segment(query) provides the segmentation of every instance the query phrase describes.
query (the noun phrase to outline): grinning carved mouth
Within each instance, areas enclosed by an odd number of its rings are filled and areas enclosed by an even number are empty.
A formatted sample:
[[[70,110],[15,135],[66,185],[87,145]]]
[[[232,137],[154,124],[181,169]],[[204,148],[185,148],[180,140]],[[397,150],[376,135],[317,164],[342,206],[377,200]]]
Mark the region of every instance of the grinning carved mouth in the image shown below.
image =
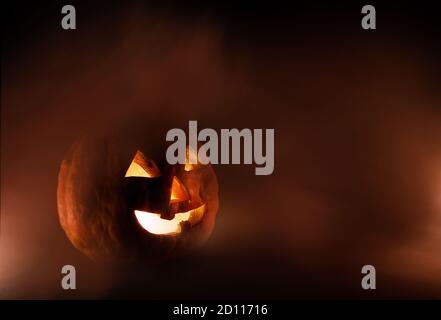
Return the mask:
[[[136,210],[134,211],[138,222],[141,226],[144,229],[150,233],[157,235],[165,235],[169,236],[176,235],[181,233],[183,229],[183,225],[188,224],[191,226],[193,226],[200,222],[205,212],[206,207],[204,203],[203,205],[189,211],[176,213],[172,220],[161,219],[161,214],[144,211]]]

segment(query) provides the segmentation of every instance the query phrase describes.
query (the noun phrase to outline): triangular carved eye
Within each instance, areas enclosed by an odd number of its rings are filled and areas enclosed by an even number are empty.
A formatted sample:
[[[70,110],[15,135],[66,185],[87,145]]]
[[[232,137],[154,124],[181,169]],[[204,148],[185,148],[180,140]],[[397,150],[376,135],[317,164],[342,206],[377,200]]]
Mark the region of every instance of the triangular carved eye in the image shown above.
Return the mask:
[[[175,202],[179,202],[189,200],[189,196],[187,190],[177,177],[173,177],[173,180],[172,184],[170,201],[171,203]]]
[[[151,178],[158,177],[161,175],[160,171],[154,162],[154,161],[145,157],[143,153],[138,150],[135,155],[124,177],[144,177]]]

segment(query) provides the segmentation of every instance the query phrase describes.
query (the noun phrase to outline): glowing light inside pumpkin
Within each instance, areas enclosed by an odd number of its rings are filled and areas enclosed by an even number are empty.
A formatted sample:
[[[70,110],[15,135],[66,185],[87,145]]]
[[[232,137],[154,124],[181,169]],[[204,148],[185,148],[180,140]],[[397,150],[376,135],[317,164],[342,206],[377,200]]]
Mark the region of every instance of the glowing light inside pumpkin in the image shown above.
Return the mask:
[[[152,178],[157,177],[161,175],[159,170],[153,161],[146,158],[143,153],[138,150],[135,155],[124,177],[143,177]]]
[[[178,202],[188,200],[188,194],[185,188],[181,183],[175,176],[173,179],[171,191],[170,201],[173,202]]]
[[[136,218],[141,227],[150,233],[158,235],[175,235],[182,232],[184,223],[192,226],[200,222],[205,212],[205,204],[199,207],[189,211],[176,213],[173,219],[169,220],[161,218],[161,214],[146,211],[134,210]],[[152,178],[161,176],[161,173],[153,161],[145,157],[143,153],[138,150],[135,155],[126,173],[125,177],[141,177]],[[170,203],[184,202],[189,200],[189,195],[186,188],[175,175],[172,182],[170,197]],[[187,150],[187,162],[185,166],[185,171],[191,171],[197,165],[188,163],[190,158],[194,161],[195,157],[197,162],[197,154],[189,148]]]
[[[205,204],[195,209],[185,212],[175,214],[175,218],[171,220],[161,219],[161,218],[159,213],[155,213],[144,211],[135,210],[135,215],[139,224],[143,228],[150,233],[158,235],[175,235],[181,233],[183,224],[188,223],[192,226],[200,222],[204,214],[205,210]]]
[[[194,170],[198,162],[198,155],[196,151],[192,148],[188,146],[186,151],[186,159],[184,169],[185,171],[189,171]]]
[[[138,164],[134,162],[132,162],[126,173],[125,177],[131,177],[129,176],[140,177],[150,177],[146,171]]]

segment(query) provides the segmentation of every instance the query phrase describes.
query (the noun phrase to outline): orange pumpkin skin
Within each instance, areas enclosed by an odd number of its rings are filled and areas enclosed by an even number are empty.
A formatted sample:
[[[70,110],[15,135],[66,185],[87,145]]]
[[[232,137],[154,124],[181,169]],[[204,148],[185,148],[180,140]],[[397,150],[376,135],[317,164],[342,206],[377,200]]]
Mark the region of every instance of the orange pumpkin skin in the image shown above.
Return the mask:
[[[165,141],[149,141],[126,135],[124,138],[99,138],[93,137],[83,138],[73,144],[62,161],[58,177],[57,200],[59,221],[71,243],[79,250],[93,259],[120,260],[132,261],[137,260],[157,261],[182,255],[198,246],[208,239],[213,229],[218,209],[218,185],[216,176],[211,165],[198,165],[196,169],[186,172],[183,165],[169,165],[165,160]],[[184,222],[180,233],[169,235],[152,234],[142,227],[135,216],[134,210],[143,210],[159,212],[166,219],[200,205],[204,206],[202,218],[194,225]],[[131,163],[135,153],[139,150],[157,161],[162,176],[154,178],[134,177],[125,177],[126,172]],[[189,200],[178,205],[169,203],[173,177],[178,178],[189,196]]]

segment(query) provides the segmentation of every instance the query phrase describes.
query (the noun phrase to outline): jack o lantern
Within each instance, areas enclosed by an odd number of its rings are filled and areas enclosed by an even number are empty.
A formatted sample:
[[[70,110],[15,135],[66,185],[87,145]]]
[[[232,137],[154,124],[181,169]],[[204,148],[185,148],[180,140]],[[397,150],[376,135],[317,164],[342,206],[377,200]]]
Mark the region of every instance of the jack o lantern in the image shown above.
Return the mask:
[[[165,142],[148,138],[83,138],[72,146],[61,164],[58,180],[57,198],[59,221],[67,236],[75,247],[92,258],[113,258],[133,259],[146,258],[155,260],[177,256],[189,251],[203,242],[209,237],[213,229],[218,208],[218,189],[217,178],[211,165],[195,164],[169,165],[165,158]],[[187,147],[187,156],[196,151]]]

